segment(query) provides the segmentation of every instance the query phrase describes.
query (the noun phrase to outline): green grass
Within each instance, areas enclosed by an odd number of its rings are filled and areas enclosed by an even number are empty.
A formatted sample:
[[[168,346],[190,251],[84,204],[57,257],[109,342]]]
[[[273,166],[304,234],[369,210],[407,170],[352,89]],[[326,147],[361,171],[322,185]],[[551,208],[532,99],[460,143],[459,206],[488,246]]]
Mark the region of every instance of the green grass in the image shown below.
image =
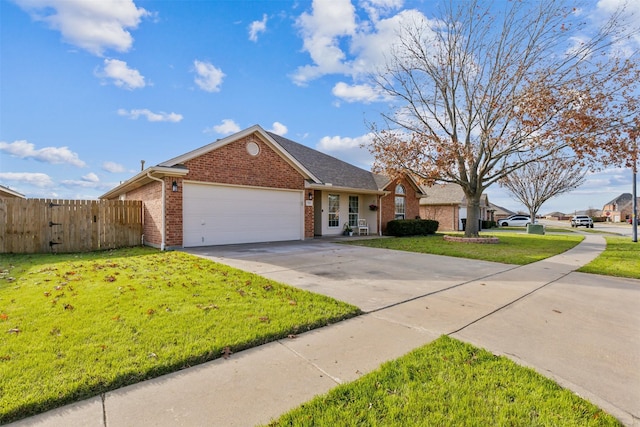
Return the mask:
[[[261,277],[180,252],[160,252],[146,247],[97,253],[60,255],[0,255],[0,424],[116,388],[223,356],[227,354],[356,315],[357,308],[329,298],[286,286]]]
[[[507,359],[444,336],[432,343],[384,365],[377,370],[351,383],[340,386],[295,409],[268,425],[272,427],[283,426],[458,426],[621,426],[618,421],[595,406],[530,369],[519,366]]]
[[[606,250],[590,263],[582,267],[577,271],[588,273],[622,277],[640,279],[640,248],[639,243],[633,243],[629,237],[605,237],[607,243]]]
[[[523,265],[538,261],[564,252],[580,243],[585,237],[574,234],[564,234],[560,235],[552,234],[540,235],[505,232],[482,233],[482,237],[495,236],[499,238],[499,244],[477,244],[463,243],[444,241],[442,233],[429,236],[390,238],[354,241],[348,243],[364,246],[433,254],[498,262],[512,264]]]

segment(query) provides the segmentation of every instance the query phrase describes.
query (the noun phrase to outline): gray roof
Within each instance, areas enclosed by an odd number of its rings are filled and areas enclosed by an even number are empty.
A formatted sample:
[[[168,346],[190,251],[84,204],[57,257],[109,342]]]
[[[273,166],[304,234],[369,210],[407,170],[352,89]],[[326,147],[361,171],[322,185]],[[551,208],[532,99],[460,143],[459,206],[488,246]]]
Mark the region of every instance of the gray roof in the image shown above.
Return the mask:
[[[605,204],[605,206],[607,205],[611,205],[615,204],[620,205],[624,205],[631,204],[633,199],[633,197],[631,193],[622,193],[614,199]]]
[[[498,215],[507,215],[507,216],[515,214],[515,212],[503,207],[490,202],[489,204],[489,208],[494,210],[495,214]]]
[[[421,186],[422,193],[424,194],[420,201],[420,205],[459,205],[466,206],[467,204],[466,197],[462,188],[460,185],[453,183],[437,183],[430,186]],[[480,201],[482,207],[489,207],[488,197],[486,194],[482,194]]]
[[[462,204],[465,196],[461,186],[454,184],[434,184],[431,186],[422,186],[422,192],[427,195],[420,200],[420,205],[439,205]]]
[[[371,190],[377,190],[384,187],[378,185],[385,182],[380,177],[370,172],[315,150],[293,141],[273,133],[267,132],[276,142],[310,172],[325,184],[331,184],[335,186],[355,188]],[[388,184],[388,178],[382,176]]]

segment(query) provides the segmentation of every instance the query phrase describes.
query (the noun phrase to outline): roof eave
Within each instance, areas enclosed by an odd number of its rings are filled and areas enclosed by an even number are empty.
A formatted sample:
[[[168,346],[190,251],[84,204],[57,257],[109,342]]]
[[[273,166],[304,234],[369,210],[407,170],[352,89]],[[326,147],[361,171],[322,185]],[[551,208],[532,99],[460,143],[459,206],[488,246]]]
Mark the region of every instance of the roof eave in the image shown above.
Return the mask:
[[[141,187],[149,182],[154,181],[148,176],[150,175],[159,178],[167,176],[176,177],[184,176],[190,171],[186,168],[180,168],[161,166],[153,166],[142,171],[133,177],[104,194],[99,197],[99,199],[111,199],[119,197],[121,195]]]
[[[338,186],[322,184],[311,183],[307,183],[305,186],[306,188],[316,190],[331,191],[344,192],[348,192],[360,194],[383,195],[387,193],[386,191],[374,189],[367,189],[351,187]]]
[[[21,198],[25,198],[27,197],[23,194],[4,186],[0,186],[0,192],[7,194],[14,197]]]
[[[179,164],[183,164],[190,160],[216,149],[255,133],[259,135],[262,140],[273,148],[292,166],[306,179],[311,179],[317,182],[321,181],[298,161],[293,157],[281,146],[259,125],[254,125],[250,127],[209,144],[159,164],[161,166],[170,167]]]

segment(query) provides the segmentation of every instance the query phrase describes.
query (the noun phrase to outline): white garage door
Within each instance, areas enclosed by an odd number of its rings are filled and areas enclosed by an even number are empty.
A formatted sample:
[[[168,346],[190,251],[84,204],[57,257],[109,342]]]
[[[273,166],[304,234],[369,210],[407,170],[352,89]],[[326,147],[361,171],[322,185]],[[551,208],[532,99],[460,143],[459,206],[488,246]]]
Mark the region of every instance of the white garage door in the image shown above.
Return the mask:
[[[189,183],[185,183],[183,189],[183,245],[186,247],[276,241],[298,240],[303,239],[303,195],[301,191],[293,191],[251,188]]]

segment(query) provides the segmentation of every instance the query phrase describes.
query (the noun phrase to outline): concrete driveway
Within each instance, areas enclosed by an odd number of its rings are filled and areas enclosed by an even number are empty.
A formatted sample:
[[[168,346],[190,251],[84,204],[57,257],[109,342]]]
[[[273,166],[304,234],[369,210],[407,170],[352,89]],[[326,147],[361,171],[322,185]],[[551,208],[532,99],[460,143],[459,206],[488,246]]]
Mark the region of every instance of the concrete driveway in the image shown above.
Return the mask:
[[[357,306],[365,312],[370,312],[460,285],[473,280],[513,269],[512,265],[462,259],[442,256],[412,253],[341,244],[319,240],[192,248],[185,251],[293,286],[326,295]]]
[[[496,263],[345,245],[322,241],[313,241],[201,248],[190,249],[189,252],[291,285],[333,297],[357,306],[377,320],[404,326],[431,336],[446,334],[509,357],[519,363],[531,367],[584,397],[616,416],[627,425],[640,426],[640,281],[576,273],[575,269],[591,261],[604,249],[604,238],[587,234],[585,241],[570,251],[543,261],[521,267]]]

